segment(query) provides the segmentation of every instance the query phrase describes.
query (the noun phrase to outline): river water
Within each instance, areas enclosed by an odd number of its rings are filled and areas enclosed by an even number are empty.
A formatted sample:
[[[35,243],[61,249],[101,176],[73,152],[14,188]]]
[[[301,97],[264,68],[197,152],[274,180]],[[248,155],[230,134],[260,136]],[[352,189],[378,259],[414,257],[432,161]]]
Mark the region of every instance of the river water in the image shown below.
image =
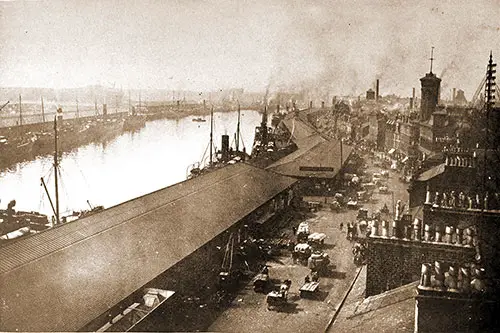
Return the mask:
[[[104,144],[93,144],[81,147],[74,151],[63,154],[60,164],[59,191],[60,207],[61,214],[75,210],[89,209],[87,199],[93,206],[102,205],[106,208],[185,180],[189,165],[200,161],[204,153],[208,154],[210,130],[210,117],[206,116],[206,122],[193,122],[191,117],[174,120],[165,119],[147,122],[145,127],[137,132],[124,133],[118,137]],[[0,173],[0,208],[5,209],[10,200],[16,199],[16,210],[34,211],[53,216],[49,200],[40,182],[40,177],[44,177],[52,198],[54,198],[54,184],[53,157],[47,156],[28,162],[19,164],[9,170]],[[233,148],[237,122],[237,112],[214,113],[214,142],[219,150],[222,134],[229,134]],[[243,142],[250,155],[255,128],[260,122],[261,116],[257,111],[242,110],[241,115],[241,131]]]

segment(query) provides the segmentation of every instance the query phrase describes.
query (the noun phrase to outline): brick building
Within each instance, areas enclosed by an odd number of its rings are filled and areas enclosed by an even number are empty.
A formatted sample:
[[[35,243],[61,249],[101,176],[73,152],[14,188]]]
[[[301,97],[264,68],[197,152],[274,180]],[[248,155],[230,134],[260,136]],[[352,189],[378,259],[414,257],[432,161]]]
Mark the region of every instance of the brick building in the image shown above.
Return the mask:
[[[367,141],[374,143],[378,150],[384,150],[385,144],[385,138],[386,132],[385,127],[387,120],[383,114],[376,112],[373,113],[368,116],[369,122],[369,130],[367,138]]]

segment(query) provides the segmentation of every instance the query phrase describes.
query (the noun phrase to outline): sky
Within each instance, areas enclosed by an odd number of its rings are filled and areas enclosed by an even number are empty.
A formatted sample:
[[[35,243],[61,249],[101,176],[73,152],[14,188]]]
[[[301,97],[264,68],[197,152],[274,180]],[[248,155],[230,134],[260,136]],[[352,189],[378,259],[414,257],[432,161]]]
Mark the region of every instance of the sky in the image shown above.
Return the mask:
[[[434,47],[434,61],[433,72],[442,78],[442,95],[446,96],[453,87],[464,89],[468,97],[474,93],[484,75],[490,51],[496,59],[500,59],[500,0],[470,0],[438,1],[422,0],[415,2],[392,0],[344,0],[314,1],[310,0],[198,1],[193,0],[137,1],[133,0],[5,1],[0,1],[0,86],[70,88],[99,84],[110,87],[206,91],[240,87],[250,91],[304,89],[320,94],[358,95],[373,87],[376,79],[380,79],[381,94],[411,95],[412,87],[420,88],[419,78],[429,71],[430,50]]]

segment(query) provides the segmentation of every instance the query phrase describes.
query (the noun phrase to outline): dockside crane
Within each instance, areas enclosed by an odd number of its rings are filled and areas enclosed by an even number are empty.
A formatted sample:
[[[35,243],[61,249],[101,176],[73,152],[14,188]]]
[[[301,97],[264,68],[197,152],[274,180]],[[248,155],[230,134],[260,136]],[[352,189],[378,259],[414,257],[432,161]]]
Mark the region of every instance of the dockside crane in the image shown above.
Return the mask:
[[[237,285],[240,277],[240,271],[234,268],[233,265],[234,249],[236,241],[233,233],[231,233],[226,247],[223,261],[219,275],[219,286],[223,289],[231,289]]]
[[[486,81],[486,77],[485,75],[482,79],[482,80],[476,90],[471,100],[470,105],[471,107],[480,108],[481,108],[484,101],[483,102],[483,98],[481,98],[481,93],[485,87]]]

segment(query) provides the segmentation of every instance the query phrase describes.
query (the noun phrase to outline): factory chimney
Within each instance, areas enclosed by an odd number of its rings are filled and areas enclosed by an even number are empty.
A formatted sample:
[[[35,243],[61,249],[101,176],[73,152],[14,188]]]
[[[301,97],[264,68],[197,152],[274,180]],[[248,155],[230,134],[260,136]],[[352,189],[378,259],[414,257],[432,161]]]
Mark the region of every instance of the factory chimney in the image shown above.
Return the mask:
[[[309,104],[309,109],[312,110],[313,105],[313,101],[311,100]]]
[[[415,87],[413,87],[412,90],[412,97],[415,102],[416,93],[415,95]]]
[[[453,88],[452,98],[452,102],[455,103],[456,95],[456,88]]]
[[[379,98],[379,79],[377,79],[376,82],[376,87],[375,98],[377,102]]]

